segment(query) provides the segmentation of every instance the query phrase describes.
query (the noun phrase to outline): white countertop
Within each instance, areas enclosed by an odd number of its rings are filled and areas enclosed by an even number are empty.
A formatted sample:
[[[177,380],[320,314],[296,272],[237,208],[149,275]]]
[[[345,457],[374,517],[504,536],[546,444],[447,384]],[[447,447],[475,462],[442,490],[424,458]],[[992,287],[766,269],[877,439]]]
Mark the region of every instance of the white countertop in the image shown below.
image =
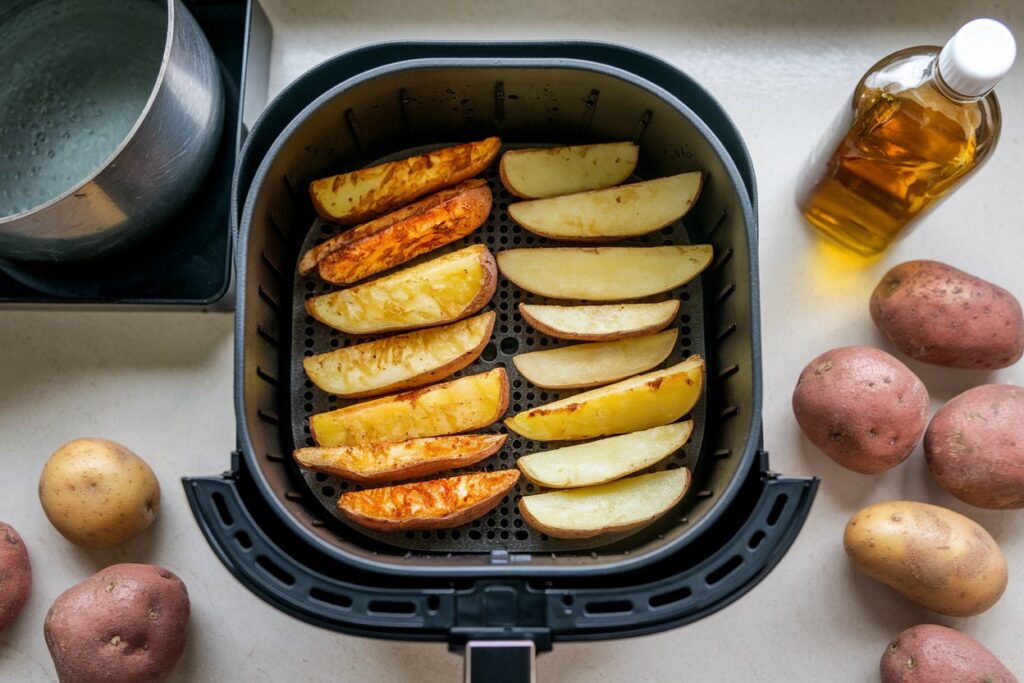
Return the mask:
[[[1005,117],[1002,141],[988,165],[905,240],[869,268],[846,267],[820,247],[793,207],[796,170],[864,69],[897,48],[942,41],[964,21],[980,15],[1006,20],[1024,44],[1024,5],[1015,2],[798,0],[787,4],[764,0],[675,0],[415,3],[392,0],[262,0],[275,30],[270,92],[275,93],[309,67],[343,50],[387,39],[597,39],[635,46],[672,62],[695,77],[720,99],[745,137],[756,167],[760,199],[765,441],[774,469],[788,475],[821,475],[822,486],[804,531],[776,570],[740,601],[699,623],[655,636],[590,644],[561,644],[538,660],[540,681],[876,681],[878,660],[890,637],[916,623],[937,622],[961,628],[988,646],[1021,676],[1024,669],[1024,512],[985,512],[960,504],[932,483],[918,449],[908,462],[883,476],[865,477],[845,471],[817,452],[801,435],[790,412],[790,396],[798,373],[809,359],[832,346],[882,343],[866,312],[869,293],[886,268],[913,257],[943,260],[1001,284],[1024,299],[1024,63],[998,87]],[[57,594],[109,563],[128,561],[160,563],[182,576],[192,596],[192,636],[172,681],[460,681],[462,661],[439,646],[352,638],[305,625],[262,603],[239,584],[215,558],[191,517],[179,481],[182,475],[214,474],[226,468],[235,433],[232,392],[232,318],[224,314],[8,312],[0,313],[0,519],[16,526],[30,548],[35,583],[28,607],[13,627],[0,635],[0,681],[55,681],[42,635],[43,616]],[[953,619],[935,616],[855,572],[841,549],[846,519],[867,503],[896,498],[934,502],[962,512],[982,523],[1003,547],[1010,569],[1010,586],[997,606],[977,618]],[[37,477],[48,454],[72,437],[109,437],[137,451],[154,467],[163,487],[163,507],[154,529],[120,548],[84,552],[64,541],[43,517],[36,495]],[[1024,384],[1024,364],[994,373],[948,370],[909,363],[927,383],[935,406],[976,383],[994,381]]]

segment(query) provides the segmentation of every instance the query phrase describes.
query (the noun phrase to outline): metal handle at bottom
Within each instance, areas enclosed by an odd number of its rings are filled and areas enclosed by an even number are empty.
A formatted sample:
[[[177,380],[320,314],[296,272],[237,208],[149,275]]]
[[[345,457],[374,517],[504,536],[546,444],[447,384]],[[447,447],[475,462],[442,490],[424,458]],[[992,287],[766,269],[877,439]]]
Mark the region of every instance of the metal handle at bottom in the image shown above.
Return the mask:
[[[531,639],[522,640],[471,640],[466,643],[465,652],[465,683],[536,683],[536,645]]]

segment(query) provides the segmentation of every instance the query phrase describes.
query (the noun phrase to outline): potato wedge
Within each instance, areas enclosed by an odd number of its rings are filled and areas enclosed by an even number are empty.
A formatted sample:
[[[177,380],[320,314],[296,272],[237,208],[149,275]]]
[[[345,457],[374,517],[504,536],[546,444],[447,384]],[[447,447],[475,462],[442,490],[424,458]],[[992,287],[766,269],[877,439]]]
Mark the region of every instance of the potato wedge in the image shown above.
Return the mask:
[[[631,142],[615,142],[602,144],[510,150],[503,154],[499,166],[501,182],[510,193],[521,198],[544,198],[606,188],[617,185],[628,179],[635,169],[639,154],[637,145]]]
[[[657,332],[666,327],[679,311],[680,301],[675,299],[656,303],[616,304],[581,306],[561,306],[519,303],[519,310],[525,321],[540,332],[562,339],[593,341],[610,341],[641,336]]]
[[[364,334],[415,329],[455,321],[470,315],[482,308],[493,296],[497,281],[495,263],[490,251],[484,245],[474,245],[350,288],[311,298],[304,305],[313,318],[329,326],[350,334]]]
[[[408,203],[420,197],[476,176],[491,164],[500,149],[501,141],[494,136],[480,141],[440,149],[420,155],[371,167],[316,180],[310,184],[309,191],[316,213],[325,220],[348,225],[355,225]]]
[[[539,486],[550,488],[573,488],[603,484],[641,470],[662,460],[683,446],[691,438],[693,421],[684,421],[640,431],[581,444],[526,455],[517,460],[517,466],[530,481]]]
[[[477,358],[489,340],[495,319],[495,313],[490,311],[451,324],[384,338],[303,358],[303,364],[306,374],[318,387],[326,392],[349,398],[369,397],[421,386],[439,381],[465,367]]]
[[[431,195],[415,203],[336,236],[308,251],[299,262],[300,273],[307,274],[315,268],[322,280],[336,284],[350,284],[410,260],[470,234],[486,221],[492,205],[492,194],[484,179],[474,179]]]
[[[684,216],[696,202],[701,190],[703,174],[698,171],[678,175],[582,193],[520,202],[508,205],[508,214],[518,224],[533,233],[554,239],[592,241],[627,238],[646,234],[667,226]]]
[[[624,531],[646,525],[670,510],[684,497],[691,480],[690,472],[684,467],[619,480],[597,486],[555,491],[523,497],[519,502],[520,511],[528,524],[547,535],[557,538],[588,538],[604,533]]]
[[[430,437],[394,442],[385,442],[360,446],[316,447],[295,449],[293,456],[299,466],[365,484],[390,482],[427,476],[449,469],[467,467],[483,460],[499,451],[508,436],[503,434],[469,434],[465,435]]]
[[[424,530],[452,528],[469,522],[485,514],[495,507],[517,482],[520,471],[513,469],[490,472],[477,472],[447,478],[344,493],[338,499],[338,509],[347,518],[365,527],[379,531]]]
[[[688,245],[683,246],[515,249],[499,252],[497,256],[498,269],[505,277],[524,290],[550,298],[610,301],[644,297],[674,289],[697,277],[711,263],[712,245]]]
[[[387,441],[401,441],[414,438],[454,434],[488,426],[500,418],[507,408],[509,395],[507,374],[502,367],[487,372],[468,376],[404,393],[383,397],[312,416],[309,421],[313,437],[319,446],[362,446]]]
[[[515,432],[529,439],[540,441],[561,440],[579,440],[637,431],[674,422],[691,410],[700,398],[705,364],[701,357],[695,355],[672,367],[638,376],[521,412],[505,420],[505,424]]]
[[[585,388],[603,385],[650,370],[666,359],[674,347],[679,331],[674,329],[645,336],[607,342],[587,343],[521,354],[514,357],[513,362],[523,377],[536,386],[555,389]]]

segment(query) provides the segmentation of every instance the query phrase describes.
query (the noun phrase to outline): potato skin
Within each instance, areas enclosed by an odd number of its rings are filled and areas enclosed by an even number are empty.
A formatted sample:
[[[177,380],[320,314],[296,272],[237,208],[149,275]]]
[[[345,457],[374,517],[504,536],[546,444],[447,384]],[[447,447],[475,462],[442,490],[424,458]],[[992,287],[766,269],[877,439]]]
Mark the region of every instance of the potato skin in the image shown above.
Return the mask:
[[[919,361],[956,368],[985,369],[1004,368],[1017,362],[1024,353],[1024,313],[1018,300],[1005,289],[946,264],[934,261],[918,260],[897,265],[886,274],[873,292],[870,302],[871,316],[881,332],[902,352]]]
[[[890,501],[869,506],[856,513],[847,524],[844,536],[844,546],[847,553],[860,570],[928,609],[951,616],[973,616],[986,610],[1001,598],[1007,582],[1007,567],[1001,550],[985,529],[967,517],[939,506],[907,501]]]
[[[881,658],[880,669],[882,683],[934,683],[940,681],[961,681],[967,683],[1018,683],[1018,679],[985,647],[970,637],[954,629],[934,624],[922,624],[903,631],[888,645]]]
[[[161,567],[142,564],[117,564],[104,569],[61,594],[50,608],[44,623],[45,639],[61,683],[122,683],[163,680],[171,671],[184,650],[188,636],[190,605],[186,587],[176,575]]]
[[[0,632],[7,628],[15,619],[23,608],[31,591],[32,575],[28,552],[19,534],[8,524],[0,523]]]
[[[928,392],[921,380],[906,366],[884,351],[869,347],[842,347],[825,352],[814,359],[802,371],[793,394],[792,403],[796,419],[810,441],[841,466],[863,474],[877,474],[898,465],[908,457],[920,439],[926,427],[929,404]]]
[[[953,398],[936,413],[926,432],[924,441],[925,453],[930,471],[942,487],[961,500],[979,507],[993,509],[1016,509],[1024,507],[1024,387],[1009,385],[990,384],[975,387]]]
[[[46,516],[58,531],[74,544],[90,548],[101,548],[116,545],[136,535],[151,525],[158,513],[160,501],[159,483],[148,464],[126,447],[106,439],[86,438],[72,441],[58,449],[44,466],[39,483],[39,496]]]

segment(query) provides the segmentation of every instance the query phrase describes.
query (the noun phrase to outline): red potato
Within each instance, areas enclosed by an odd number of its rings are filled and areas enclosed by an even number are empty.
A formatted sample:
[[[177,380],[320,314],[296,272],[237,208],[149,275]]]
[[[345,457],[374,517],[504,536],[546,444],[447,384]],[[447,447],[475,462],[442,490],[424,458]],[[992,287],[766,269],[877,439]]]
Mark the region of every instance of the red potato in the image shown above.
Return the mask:
[[[188,636],[190,605],[186,587],[177,576],[164,568],[143,564],[117,564],[106,568],[61,594],[50,608],[44,623],[44,634],[60,683],[131,683],[163,680],[171,671],[184,650]]]
[[[842,347],[823,353],[808,364],[800,375],[792,400],[794,414],[803,431],[810,441],[836,462],[844,467],[863,474],[877,474],[898,465],[908,457],[924,433],[929,406],[928,392],[921,380],[906,366],[884,351],[868,347]]]
[[[1018,683],[1018,679],[985,647],[970,637],[951,628],[934,624],[923,624],[908,629],[900,633],[887,647],[881,658],[880,669],[882,683],[941,683],[945,682],[984,683]]]
[[[992,369],[1007,367],[1018,361],[1024,353],[1024,314],[1018,300],[1005,289],[946,264],[933,261],[919,260],[899,264],[886,274],[873,292],[870,302],[871,316],[881,332],[902,352],[919,361],[956,368]]]
[[[927,430],[924,439],[925,454],[930,471],[942,487],[961,500],[978,507],[994,509],[1014,509],[1024,507],[1024,387],[1009,385],[990,384],[975,387],[955,397],[937,412]]]
[[[31,567],[27,551],[19,534],[10,526],[0,522],[0,631],[4,630],[13,622],[25,605],[31,589]]]

